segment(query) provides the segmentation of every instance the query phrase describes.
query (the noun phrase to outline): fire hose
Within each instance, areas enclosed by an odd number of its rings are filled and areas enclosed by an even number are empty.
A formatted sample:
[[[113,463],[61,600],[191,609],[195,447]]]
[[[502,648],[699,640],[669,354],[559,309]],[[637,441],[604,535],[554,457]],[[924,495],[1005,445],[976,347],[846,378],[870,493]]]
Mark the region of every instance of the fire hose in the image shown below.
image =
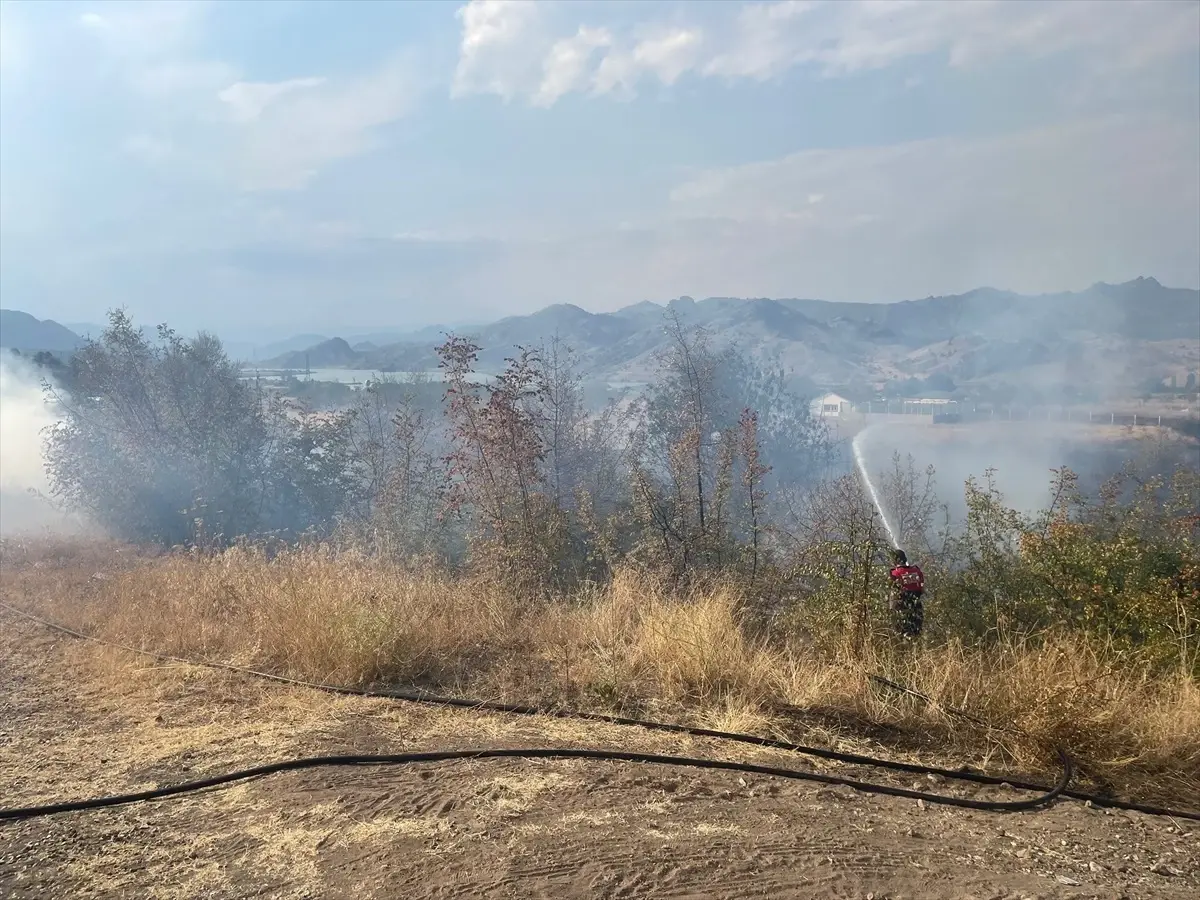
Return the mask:
[[[1098,806],[1199,821],[1200,813],[1163,808],[1070,789],[1075,764],[1063,749],[1056,750],[1062,769],[1056,784],[1047,785],[960,769],[950,769],[865,756],[752,735],[590,712],[485,701],[414,691],[359,688],[318,683],[213,660],[178,657],[98,638],[1,602],[1,608],[58,633],[165,662],[197,666],[329,693],[524,716],[541,716],[623,726],[738,743],[795,753],[834,762],[1037,793],[1035,797],[1011,801],[982,800],[910,789],[810,771],[723,760],[596,749],[568,748],[490,748],[430,751],[395,754],[355,754],[294,758],[150,790],[19,808],[0,809],[0,823],[30,819],[55,814],[112,807],[167,798],[281,772],[324,767],[360,767],[506,758],[539,759],[585,759],[728,771],[847,787],[858,791],[982,811],[1017,812],[1045,807],[1064,796]],[[895,688],[907,689],[881,678],[874,679]]]

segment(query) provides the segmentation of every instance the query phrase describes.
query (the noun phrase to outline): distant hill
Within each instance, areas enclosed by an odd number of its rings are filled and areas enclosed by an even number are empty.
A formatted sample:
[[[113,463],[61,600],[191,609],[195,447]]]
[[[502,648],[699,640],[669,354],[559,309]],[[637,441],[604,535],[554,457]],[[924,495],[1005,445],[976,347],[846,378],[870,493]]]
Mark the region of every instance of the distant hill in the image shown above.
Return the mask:
[[[463,330],[484,348],[478,364],[483,371],[497,371],[516,345],[530,345],[557,335],[577,352],[590,377],[642,381],[652,369],[655,353],[664,346],[664,313],[671,310],[687,325],[706,325],[718,343],[734,343],[817,384],[873,384],[938,375],[942,383],[983,382],[1002,378],[1038,382],[1129,383],[1163,371],[1200,366],[1200,291],[1164,287],[1152,278],[1141,278],[1120,285],[1097,284],[1083,291],[1029,296],[985,287],[963,294],[892,303],[842,303],[811,299],[677,298],[664,306],[646,301],[611,313],[592,313],[570,304],[558,304],[529,315],[508,317],[481,327]],[[307,350],[310,366],[341,366],[385,371],[433,368],[436,338],[406,340],[384,345],[377,338],[353,348],[347,341],[326,341]],[[302,368],[304,353],[291,353],[271,361],[273,365]]]
[[[315,334],[300,334],[286,339],[259,343],[255,343],[242,339],[222,341],[226,350],[232,358],[265,366],[279,366],[282,359],[299,351],[304,351],[330,340],[330,336]],[[463,330],[465,326],[432,325],[413,330],[385,329],[349,333],[339,336],[357,351],[364,352],[398,344],[428,343],[431,347],[440,342],[446,333]]]
[[[249,363],[272,359],[284,354],[303,350],[328,340],[327,336],[316,334],[301,334],[286,339],[261,343],[255,343],[244,340],[223,340],[222,344],[230,358]]]
[[[361,343],[369,343],[380,346],[398,343],[427,342],[425,341],[440,342],[446,333],[467,331],[476,326],[465,325],[453,326],[439,324],[408,331],[386,330],[376,330],[346,335],[347,341],[353,345]]]
[[[28,351],[48,351],[57,353],[72,352],[84,343],[83,339],[77,334],[64,326],[52,320],[39,320],[30,314],[16,310],[0,309],[0,347]]]
[[[286,353],[267,363],[273,367],[292,369],[343,367],[353,367],[363,354],[353,349],[347,341],[341,338],[333,338],[321,342],[309,348]]]

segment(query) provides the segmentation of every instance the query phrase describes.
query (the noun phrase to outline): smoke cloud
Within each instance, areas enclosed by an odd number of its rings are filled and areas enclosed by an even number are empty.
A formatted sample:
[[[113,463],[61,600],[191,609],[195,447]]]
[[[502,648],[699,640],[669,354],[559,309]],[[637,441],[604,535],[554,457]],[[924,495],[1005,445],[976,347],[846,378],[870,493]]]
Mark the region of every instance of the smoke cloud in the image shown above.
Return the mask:
[[[6,353],[0,360],[0,534],[9,535],[39,531],[75,531],[79,524],[55,508],[44,496],[49,488],[42,446],[42,430],[58,421],[54,408],[44,395],[41,373],[23,360]]]
[[[935,426],[916,424],[877,424],[861,434],[860,444],[866,467],[876,482],[892,467],[892,455],[911,456],[916,468],[935,467],[938,503],[946,506],[954,522],[962,522],[967,513],[963,484],[972,477],[982,486],[989,468],[1007,505],[1029,517],[1047,508],[1053,498],[1051,487],[1054,469],[1065,466],[1078,473],[1083,493],[1093,495],[1104,480],[1118,472],[1126,461],[1134,460],[1150,466],[1155,472],[1168,473],[1178,464],[1195,465],[1200,453],[1195,439],[1163,434],[1155,429],[1112,428],[1099,425],[1060,425],[1044,423],[992,424],[986,422],[956,426]]]

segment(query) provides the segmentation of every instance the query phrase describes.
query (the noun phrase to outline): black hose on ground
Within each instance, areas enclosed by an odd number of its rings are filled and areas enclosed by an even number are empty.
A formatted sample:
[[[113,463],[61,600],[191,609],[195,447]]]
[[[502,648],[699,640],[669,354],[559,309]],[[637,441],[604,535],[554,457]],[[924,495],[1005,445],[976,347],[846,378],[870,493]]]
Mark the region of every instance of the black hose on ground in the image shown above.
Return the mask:
[[[76,809],[90,809],[168,796],[280,771],[324,765],[393,764],[467,758],[521,757],[526,758],[593,758],[734,770],[846,786],[865,792],[885,794],[974,809],[1009,812],[1038,808],[1062,796],[1113,808],[1200,821],[1200,814],[1135,803],[1067,789],[1074,770],[1070,757],[1061,749],[1057,751],[1063,770],[1057,785],[1051,786],[959,769],[955,770],[841,752],[752,735],[596,713],[484,701],[419,692],[363,689],[312,682],[216,661],[179,657],[129,646],[89,635],[1,602],[0,607],[59,633],[163,661],[210,668],[331,693],[460,708],[475,711],[581,720],[728,741],[793,752],[831,761],[961,781],[1038,792],[1041,796],[1021,802],[981,801],[904,789],[824,775],[731,762],[610,751],[561,749],[444,751],[447,755],[417,753],[388,756],[324,757],[286,761],[197,782],[130,795],[10,811],[0,810],[0,820],[31,817]]]
[[[987,801],[939,795],[810,772],[739,762],[621,751],[571,748],[493,748],[415,752],[385,755],[341,755],[290,759],[153,790],[17,809],[0,809],[0,822],[27,819],[65,812],[91,810],[160,799],[281,772],[320,767],[386,765],[507,758],[536,759],[580,759],[629,762],[737,772],[797,780],[813,781],[828,785],[849,787],[863,792],[908,798],[978,810],[1005,812],[1030,810],[1052,802],[1063,791],[1071,776],[1070,762],[1064,758],[1064,769],[1058,785],[1046,794],[1022,801]]]

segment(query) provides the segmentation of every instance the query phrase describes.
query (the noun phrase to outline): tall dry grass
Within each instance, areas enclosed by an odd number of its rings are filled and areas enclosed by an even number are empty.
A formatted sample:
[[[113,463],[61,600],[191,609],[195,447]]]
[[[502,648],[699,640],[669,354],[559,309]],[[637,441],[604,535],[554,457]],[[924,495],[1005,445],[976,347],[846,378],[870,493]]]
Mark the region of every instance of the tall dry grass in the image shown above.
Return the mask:
[[[1200,799],[1200,685],[1184,673],[1161,673],[1123,665],[1120,655],[1066,634],[1043,642],[978,649],[956,644],[901,649],[882,641],[853,649],[848,643],[816,647],[795,634],[756,634],[742,624],[742,597],[730,586],[673,595],[632,570],[566,601],[550,602],[517,598],[485,579],[456,578],[437,571],[406,571],[354,553],[312,547],[269,558],[254,550],[236,549],[217,555],[140,556],[126,548],[8,545],[2,551],[4,599],[113,640],[174,655],[222,660],[325,683],[422,685],[489,698],[579,706],[669,717],[725,728],[801,738],[888,743],[891,750],[1002,765],[1046,776],[1054,766],[1054,747],[1065,747],[1079,761],[1087,778],[1137,796]],[[882,688],[868,677],[875,672],[924,692],[933,704]],[[1000,727],[985,727],[955,715],[951,708]]]

